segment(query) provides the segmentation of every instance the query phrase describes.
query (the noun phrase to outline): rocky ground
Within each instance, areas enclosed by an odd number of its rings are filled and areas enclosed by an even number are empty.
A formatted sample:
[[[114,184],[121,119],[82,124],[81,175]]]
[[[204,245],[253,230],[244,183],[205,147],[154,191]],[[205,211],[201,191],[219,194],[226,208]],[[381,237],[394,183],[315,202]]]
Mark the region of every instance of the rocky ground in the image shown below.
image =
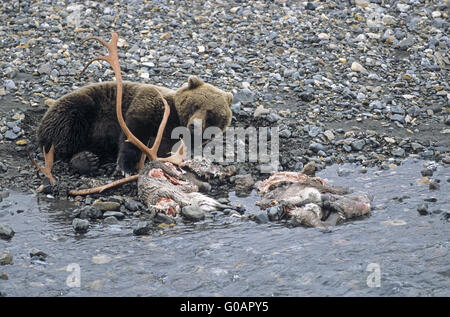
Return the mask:
[[[198,75],[207,82],[234,93],[232,127],[280,127],[280,170],[300,170],[312,160],[319,170],[333,163],[358,163],[363,167],[372,166],[387,169],[399,164],[407,157],[415,157],[450,165],[450,90],[448,78],[450,66],[449,55],[450,44],[448,18],[449,2],[444,0],[426,1],[413,0],[287,1],[83,1],[10,1],[0,3],[0,45],[2,53],[0,57],[0,192],[14,188],[27,192],[34,191],[42,184],[26,155],[26,147],[42,162],[42,156],[35,143],[35,132],[39,122],[51,101],[83,85],[112,78],[110,67],[96,62],[81,76],[77,75],[88,60],[105,50],[96,44],[82,45],[82,39],[95,34],[108,40],[112,31],[118,32],[121,64],[124,79],[176,88],[186,82],[189,75]],[[96,177],[81,177],[71,171],[67,163],[57,161],[53,172],[67,188],[86,188],[122,177],[112,164],[102,166]],[[260,172],[260,163],[236,163],[240,175],[251,174],[255,180],[268,176]],[[136,196],[136,184],[128,184],[101,195]],[[81,197],[74,197],[81,205],[87,202]]]

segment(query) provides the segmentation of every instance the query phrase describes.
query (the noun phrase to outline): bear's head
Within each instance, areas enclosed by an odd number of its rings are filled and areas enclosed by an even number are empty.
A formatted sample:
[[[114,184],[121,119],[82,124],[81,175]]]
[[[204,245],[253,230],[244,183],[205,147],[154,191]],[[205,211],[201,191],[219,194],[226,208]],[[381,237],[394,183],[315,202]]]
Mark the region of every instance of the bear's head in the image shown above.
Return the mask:
[[[188,84],[177,90],[174,97],[174,102],[179,118],[181,125],[187,127],[192,133],[194,130],[194,124],[201,124],[202,132],[209,127],[217,127],[224,131],[230,125],[232,117],[231,105],[233,97],[232,93],[224,91],[204,82],[196,76],[190,76],[188,79]]]

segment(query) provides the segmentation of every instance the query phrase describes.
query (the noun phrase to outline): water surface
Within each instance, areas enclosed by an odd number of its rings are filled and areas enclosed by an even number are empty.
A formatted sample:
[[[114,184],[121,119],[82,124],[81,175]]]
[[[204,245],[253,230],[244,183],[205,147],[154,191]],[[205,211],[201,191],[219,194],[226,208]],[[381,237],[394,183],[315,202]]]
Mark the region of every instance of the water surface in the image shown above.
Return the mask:
[[[358,166],[333,166],[318,173],[332,184],[346,186],[374,194],[374,209],[370,217],[338,226],[328,233],[312,228],[290,228],[282,223],[258,224],[218,213],[200,223],[180,225],[155,231],[151,236],[137,237],[131,233],[137,219],[125,219],[115,226],[91,222],[91,231],[81,236],[74,233],[68,213],[71,203],[47,198],[39,199],[35,196],[12,191],[0,204],[0,222],[8,223],[17,233],[10,241],[0,240],[0,251],[9,250],[14,258],[14,265],[0,266],[0,273],[8,274],[8,280],[0,280],[0,292],[7,296],[450,296],[450,261],[449,250],[450,224],[442,215],[450,210],[450,167],[439,166],[433,177],[440,180],[440,190],[430,191],[427,185],[417,183],[424,162],[409,160],[401,166],[382,171],[374,168],[363,174]],[[255,210],[256,195],[240,199],[231,193],[230,198],[245,205],[249,214]],[[74,287],[67,279],[75,274],[66,270],[74,265],[80,268],[80,287]],[[29,251],[36,247],[49,255],[45,262],[30,258]],[[416,210],[418,205],[433,197],[436,202],[427,202],[431,215],[420,216]],[[373,284],[373,268],[378,267],[380,274],[379,284]]]

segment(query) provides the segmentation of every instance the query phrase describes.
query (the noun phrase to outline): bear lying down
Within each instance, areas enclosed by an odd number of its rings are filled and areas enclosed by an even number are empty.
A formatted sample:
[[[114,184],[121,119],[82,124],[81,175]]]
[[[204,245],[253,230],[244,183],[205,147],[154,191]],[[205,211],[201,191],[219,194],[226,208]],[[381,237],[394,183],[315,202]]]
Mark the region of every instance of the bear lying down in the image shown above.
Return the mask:
[[[37,135],[40,148],[44,147],[47,153],[53,143],[55,150],[55,159],[68,160],[72,158],[81,158],[82,166],[78,168],[81,173],[88,173],[94,170],[99,162],[111,162],[117,159],[118,168],[126,173],[132,174],[136,172],[136,167],[142,152],[130,142],[125,142],[125,137],[118,123],[116,113],[116,82],[105,82],[88,85],[58,99],[41,120]],[[161,157],[167,156],[174,144],[178,141],[170,138],[172,129],[182,126],[192,129],[194,120],[200,119],[202,123],[202,130],[211,126],[219,127],[223,132],[229,125],[232,117],[231,106],[233,95],[204,82],[195,76],[190,76],[187,85],[180,88],[176,91],[163,87],[146,84],[123,82],[122,108],[125,121],[128,127],[135,136],[146,145],[150,141],[151,147],[164,113],[164,105],[157,91],[159,90],[169,105],[171,110],[158,154]]]

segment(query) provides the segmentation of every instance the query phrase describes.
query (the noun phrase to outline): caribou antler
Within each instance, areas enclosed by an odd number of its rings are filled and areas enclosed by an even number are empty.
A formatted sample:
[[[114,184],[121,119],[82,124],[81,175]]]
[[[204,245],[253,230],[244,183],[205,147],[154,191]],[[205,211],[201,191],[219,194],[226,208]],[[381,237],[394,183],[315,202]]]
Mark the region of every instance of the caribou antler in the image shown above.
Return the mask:
[[[91,59],[84,68],[81,73],[94,61],[101,60],[108,62],[112,67],[116,77],[117,90],[116,95],[116,112],[118,121],[121,128],[127,138],[126,142],[130,142],[144,152],[149,159],[170,162],[179,166],[185,158],[185,148],[184,143],[181,144],[179,149],[169,157],[165,158],[159,158],[157,154],[170,113],[170,108],[167,102],[159,90],[156,89],[165,107],[162,121],[161,122],[153,146],[149,148],[133,135],[125,123],[122,112],[122,92],[123,88],[121,72],[118,56],[117,41],[118,43],[118,34],[113,31],[111,41],[108,43],[99,37],[93,36],[84,40],[83,43],[89,40],[97,40],[108,49],[109,55],[107,56],[101,56]]]
[[[80,73],[81,75],[93,61],[100,60],[105,61],[111,65],[115,74],[117,87],[116,96],[116,113],[119,124],[126,137],[126,142],[130,142],[140,149],[143,153],[138,165],[139,170],[144,164],[145,160],[145,156],[152,160],[169,162],[180,166],[185,158],[185,146],[182,140],[178,150],[170,156],[166,158],[159,158],[157,154],[170,113],[170,107],[158,89],[156,89],[164,105],[165,110],[153,146],[149,148],[133,135],[127,126],[123,117],[122,110],[122,100],[123,86],[120,66],[118,56],[117,41],[118,43],[118,34],[113,31],[111,40],[109,43],[98,37],[94,36],[85,39],[83,43],[89,40],[97,40],[108,49],[109,55],[96,57],[90,60]],[[69,195],[83,195],[95,193],[99,193],[106,189],[128,182],[133,181],[137,179],[137,174],[103,186],[92,188],[88,190],[73,190],[69,191]]]

